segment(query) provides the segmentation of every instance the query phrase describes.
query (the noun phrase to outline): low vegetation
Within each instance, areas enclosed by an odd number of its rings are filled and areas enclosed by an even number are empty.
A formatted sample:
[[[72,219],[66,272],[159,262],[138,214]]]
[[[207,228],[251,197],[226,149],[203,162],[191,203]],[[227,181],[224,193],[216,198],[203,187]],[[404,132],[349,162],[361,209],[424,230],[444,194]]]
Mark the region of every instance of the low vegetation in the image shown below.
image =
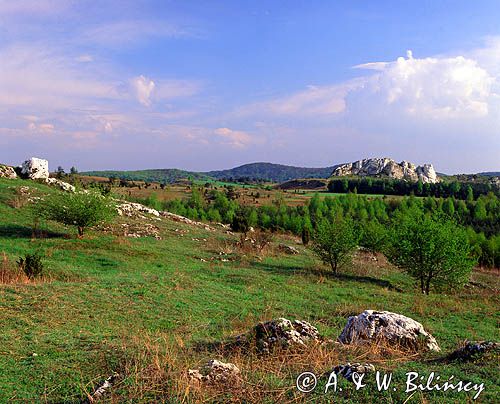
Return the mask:
[[[405,372],[416,371],[426,376],[434,370],[444,379],[451,377],[486,383],[478,402],[494,402],[499,393],[499,370],[495,358],[467,362],[443,360],[466,340],[495,340],[498,336],[496,316],[500,302],[497,270],[475,268],[464,288],[443,293],[431,282],[431,295],[416,293],[414,278],[387,261],[382,253],[396,236],[391,231],[398,217],[415,212],[427,221],[426,199],[404,198],[397,200],[372,199],[351,194],[335,198],[312,197],[306,206],[291,208],[276,196],[275,202],[262,208],[242,207],[224,193],[195,193],[185,201],[177,201],[174,205],[204,215],[229,223],[239,214],[249,227],[263,227],[253,232],[248,228],[247,235],[233,234],[228,228],[214,225],[206,228],[158,217],[114,217],[111,229],[106,226],[85,227],[85,238],[68,237],[67,221],[42,219],[33,233],[33,206],[59,198],[64,207],[70,195],[34,182],[0,179],[0,251],[3,257],[2,268],[20,271],[15,262],[36,250],[43,259],[43,276],[51,276],[51,283],[11,280],[0,285],[0,307],[2,315],[0,366],[0,401],[82,402],[111,375],[119,374],[104,398],[112,402],[330,402],[339,398],[349,403],[404,402],[409,396],[401,389],[379,393],[373,385],[358,391],[346,380],[339,381],[342,392],[323,394],[326,380],[321,376],[316,392],[304,395],[295,388],[295,378],[306,369],[322,375],[341,363],[361,361],[374,364],[377,369],[393,373],[398,387],[403,387]],[[334,344],[349,317],[367,309],[386,310],[404,314],[422,323],[438,342],[443,354],[410,353],[382,345],[352,346]],[[245,332],[261,321],[279,317],[303,319],[312,323],[329,342],[305,348],[277,351],[271,357],[238,350],[227,351],[218,343]],[[336,276],[324,267],[312,249],[324,225],[326,233],[356,228],[355,243],[346,237],[350,259],[344,260]],[[212,358],[234,363],[241,369],[241,382],[219,386],[193,386],[186,372]],[[412,402],[451,402],[472,400],[472,394],[434,391],[413,394]],[[115,230],[134,225],[154,225],[160,237],[129,237]],[[9,203],[20,187],[28,185],[31,197],[28,204],[13,208]],[[305,228],[311,233],[310,249],[300,242]],[[295,247],[297,254],[286,254],[278,248],[281,244]],[[496,214],[492,202],[486,208],[487,215]],[[353,249],[354,244],[365,244],[368,251]],[[336,219],[356,225],[341,227]],[[442,236],[457,232],[451,226]],[[174,206],[155,201],[160,208]],[[479,254],[471,244],[473,257]]]

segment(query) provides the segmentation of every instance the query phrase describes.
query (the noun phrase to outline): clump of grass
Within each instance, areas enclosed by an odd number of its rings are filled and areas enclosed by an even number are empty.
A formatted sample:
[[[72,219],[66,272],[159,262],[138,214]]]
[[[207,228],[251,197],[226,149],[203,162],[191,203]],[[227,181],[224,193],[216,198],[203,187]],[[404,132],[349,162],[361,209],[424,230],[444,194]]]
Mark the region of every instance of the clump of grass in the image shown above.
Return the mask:
[[[5,252],[2,252],[2,259],[0,269],[0,284],[5,284],[26,283],[30,280],[26,275],[17,265],[13,265],[9,260]]]

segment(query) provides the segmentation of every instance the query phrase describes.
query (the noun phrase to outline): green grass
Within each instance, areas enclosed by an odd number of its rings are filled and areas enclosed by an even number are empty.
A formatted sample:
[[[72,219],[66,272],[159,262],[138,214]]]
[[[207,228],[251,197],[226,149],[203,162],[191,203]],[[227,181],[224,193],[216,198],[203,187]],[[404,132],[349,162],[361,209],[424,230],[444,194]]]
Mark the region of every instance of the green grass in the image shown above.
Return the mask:
[[[207,354],[188,350],[195,344],[206,341],[216,341],[242,331],[257,321],[281,316],[307,320],[316,325],[325,336],[336,339],[349,316],[365,309],[381,309],[401,313],[420,321],[435,336],[444,352],[452,351],[463,339],[498,339],[498,294],[482,290],[424,297],[416,293],[411,279],[396,271],[361,262],[351,274],[334,278],[318,272],[319,264],[310,252],[299,246],[301,254],[296,256],[271,255],[260,260],[250,257],[238,257],[232,262],[209,261],[217,252],[218,244],[230,236],[166,220],[149,222],[160,227],[162,241],[151,238],[131,239],[91,230],[83,241],[75,238],[76,229],[53,223],[43,223],[42,227],[51,237],[31,240],[33,218],[28,205],[16,209],[7,205],[20,185],[28,185],[39,193],[56,192],[43,185],[24,181],[0,180],[0,255],[3,251],[11,263],[27,252],[41,251],[50,281],[32,284],[0,285],[0,403],[10,400],[63,402],[81,400],[88,391],[115,371],[119,371],[124,379],[114,392],[119,401],[174,401],[165,387],[163,393],[148,392],[132,399],[136,381],[134,374],[123,374],[125,364],[136,360],[147,336],[162,337],[174,344],[177,338],[182,338],[183,344],[177,347],[177,356],[187,352],[187,367],[209,358]],[[422,358],[409,363],[389,362],[382,365],[402,374],[405,370],[437,371],[487,383],[479,402],[492,402],[500,391],[498,365],[495,361],[485,364],[433,364]],[[414,403],[422,397],[433,402],[465,402],[467,395],[456,393],[425,393],[414,397]],[[268,389],[277,384],[290,388],[286,398],[293,399],[294,374],[285,379],[268,374]],[[369,402],[374,395],[385,401],[387,395],[366,390],[349,393],[351,402]],[[391,392],[393,402],[402,402],[407,395],[403,392]],[[320,401],[327,398],[318,393],[311,396],[298,396],[305,400]],[[496,277],[483,275],[495,287]],[[186,371],[172,363],[176,374]],[[116,218],[118,225],[132,219]],[[325,363],[323,371],[327,370],[333,363]],[[360,360],[352,352],[351,361]],[[182,237],[176,228],[186,232]]]

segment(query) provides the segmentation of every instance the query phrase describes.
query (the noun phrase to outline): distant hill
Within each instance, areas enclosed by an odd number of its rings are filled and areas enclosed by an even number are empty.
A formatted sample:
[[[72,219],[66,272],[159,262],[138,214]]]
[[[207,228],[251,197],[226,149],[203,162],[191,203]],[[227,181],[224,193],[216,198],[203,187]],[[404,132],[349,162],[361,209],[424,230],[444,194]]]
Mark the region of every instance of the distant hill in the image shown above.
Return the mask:
[[[175,169],[152,169],[132,171],[115,171],[111,170],[101,171],[92,171],[80,173],[83,175],[103,177],[112,177],[129,180],[172,183],[180,179],[190,178],[196,180],[206,180],[210,179],[223,180],[259,180],[275,182],[282,182],[298,178],[328,178],[336,166],[320,168],[311,168],[290,166],[270,163],[250,163],[235,168],[224,170],[205,172],[194,172]]]
[[[328,178],[336,166],[320,168],[314,168],[298,167],[278,164],[257,162],[243,165],[232,169],[217,171],[212,171],[205,173],[210,177],[218,179],[242,179],[247,178],[259,180],[268,180],[274,182],[282,182],[299,178]]]
[[[207,180],[211,178],[201,173],[192,172],[176,169],[146,169],[148,170],[124,171],[107,170],[101,171],[92,171],[79,173],[82,175],[101,177],[116,178],[133,181],[144,181],[148,182],[171,183],[181,179],[191,178],[194,180]]]

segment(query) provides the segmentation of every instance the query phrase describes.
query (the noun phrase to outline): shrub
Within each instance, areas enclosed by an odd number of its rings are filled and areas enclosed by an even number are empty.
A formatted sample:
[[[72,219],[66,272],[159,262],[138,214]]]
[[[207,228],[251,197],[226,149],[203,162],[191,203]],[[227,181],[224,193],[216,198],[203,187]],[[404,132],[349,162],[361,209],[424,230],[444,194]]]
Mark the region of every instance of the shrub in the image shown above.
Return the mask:
[[[325,264],[329,264],[335,275],[340,267],[350,263],[352,260],[352,254],[357,245],[358,239],[358,234],[351,219],[346,218],[336,217],[333,222],[323,219],[318,225],[314,233],[312,249]]]
[[[17,261],[18,266],[26,275],[30,279],[32,279],[41,276],[43,272],[43,264],[41,260],[41,256],[37,253],[32,254],[27,254],[24,258],[22,257],[19,258],[19,261]]]
[[[241,232],[246,234],[248,232],[250,225],[249,227],[248,217],[243,209],[240,209],[234,216],[231,225],[231,229],[236,232]]]
[[[67,225],[73,225],[77,226],[79,237],[83,237],[85,227],[93,226],[111,219],[116,213],[116,209],[108,198],[94,192],[78,192],[76,193],[59,193],[48,196],[40,203],[37,206],[37,211],[41,216],[51,220],[54,220]]]
[[[368,250],[374,254],[377,252],[382,252],[384,248],[387,238],[387,229],[376,220],[372,220],[367,222],[363,225],[361,238],[360,241],[360,245]]]
[[[310,228],[308,227],[303,227],[301,235],[302,242],[304,246],[307,246],[309,244],[310,240]]]
[[[390,243],[386,252],[389,261],[419,281],[421,292],[428,295],[432,284],[436,289],[455,288],[464,285],[468,280],[473,267],[477,261],[472,256],[472,249],[468,242],[466,231],[450,221],[430,217],[420,213],[408,212],[395,222],[391,232]]]

